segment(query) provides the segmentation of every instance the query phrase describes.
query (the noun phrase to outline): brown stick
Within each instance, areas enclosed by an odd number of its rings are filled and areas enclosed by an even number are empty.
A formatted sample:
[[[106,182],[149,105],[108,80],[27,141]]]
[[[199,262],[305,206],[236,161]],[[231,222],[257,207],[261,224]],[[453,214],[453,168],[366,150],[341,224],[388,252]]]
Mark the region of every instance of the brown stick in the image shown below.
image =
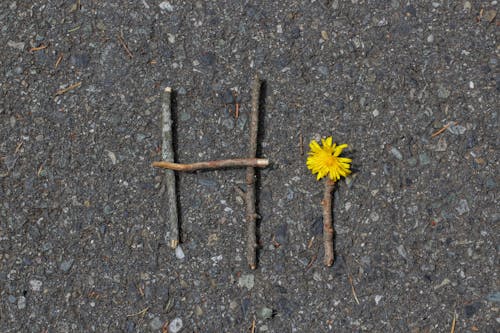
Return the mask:
[[[127,45],[123,37],[123,33],[121,31],[121,35],[118,35],[118,39],[124,49],[129,57],[130,58],[132,59],[133,57],[133,55]]]
[[[334,261],[334,257],[333,238],[334,232],[332,214],[332,193],[335,183],[335,182],[327,178],[325,182],[324,196],[322,201],[323,211],[323,234],[325,255],[324,260],[324,264],[327,266],[332,266]]]
[[[432,138],[433,138],[439,135],[449,128],[453,123],[454,122],[449,122],[449,123],[445,125],[440,129],[432,134],[431,137]],[[458,123],[456,122],[453,124],[455,125]]]
[[[175,173],[171,170],[165,170],[164,178],[167,191],[167,205],[168,209],[167,226],[167,231],[165,234],[165,240],[170,244],[171,248],[176,248],[179,242],[179,226],[177,200],[176,190]],[[161,106],[162,110],[162,160],[174,162],[174,156],[172,134],[171,96],[172,90],[170,87],[166,87],[163,93]]]
[[[81,86],[82,82],[78,82],[78,83],[73,84],[69,86],[66,88],[59,90],[55,93],[56,96],[61,95],[67,92],[80,86]]]
[[[173,170],[178,171],[184,171],[189,172],[198,170],[203,169],[216,169],[232,167],[266,167],[269,163],[268,159],[252,158],[247,158],[245,159],[234,159],[220,160],[201,162],[193,163],[189,164],[185,164],[163,161],[153,162],[151,166],[164,168]]]
[[[253,166],[247,167],[246,176],[247,189],[246,194],[246,212],[247,234],[247,261],[250,268],[255,270],[257,257],[256,254],[257,245],[256,226],[256,221],[258,216],[256,212],[255,183],[255,170]],[[250,142],[249,151],[249,158],[255,158],[257,151],[257,139],[259,115],[259,104],[261,84],[258,75],[255,75],[252,85],[251,98],[251,106],[250,125],[249,129],[250,133],[249,142]]]

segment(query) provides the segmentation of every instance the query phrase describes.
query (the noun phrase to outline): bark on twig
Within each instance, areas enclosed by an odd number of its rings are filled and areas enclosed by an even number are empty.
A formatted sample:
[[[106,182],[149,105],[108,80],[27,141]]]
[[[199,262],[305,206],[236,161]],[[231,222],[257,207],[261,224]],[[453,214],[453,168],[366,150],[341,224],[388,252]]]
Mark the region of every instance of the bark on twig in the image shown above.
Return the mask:
[[[247,234],[247,261],[250,268],[255,270],[257,257],[256,254],[257,245],[256,228],[256,221],[258,216],[256,212],[255,183],[255,168],[250,166],[251,167],[247,167],[246,176],[247,189],[246,194],[246,212]],[[259,116],[259,105],[261,84],[259,77],[255,74],[252,85],[251,98],[250,133],[249,158],[255,158],[257,151],[257,140]]]
[[[334,246],[333,241],[334,231],[332,213],[332,192],[334,188],[335,182],[327,178],[325,182],[324,196],[322,201],[323,211],[323,234],[325,255],[324,260],[324,264],[327,266],[332,266],[334,262]]]
[[[213,161],[199,162],[189,164],[185,164],[163,161],[153,162],[151,166],[164,168],[173,170],[178,171],[182,171],[189,172],[198,170],[203,169],[216,169],[234,167],[266,167],[269,163],[268,159],[252,158],[248,158],[244,159],[237,159],[217,160]]]
[[[168,210],[167,223],[167,230],[165,236],[166,243],[169,243],[172,248],[176,248],[179,242],[179,226],[176,187],[175,174],[173,170],[165,170],[165,183],[167,190],[167,206]],[[164,161],[173,162],[174,160],[172,126],[171,103],[171,97],[172,89],[168,86],[164,91],[162,98],[162,158]]]

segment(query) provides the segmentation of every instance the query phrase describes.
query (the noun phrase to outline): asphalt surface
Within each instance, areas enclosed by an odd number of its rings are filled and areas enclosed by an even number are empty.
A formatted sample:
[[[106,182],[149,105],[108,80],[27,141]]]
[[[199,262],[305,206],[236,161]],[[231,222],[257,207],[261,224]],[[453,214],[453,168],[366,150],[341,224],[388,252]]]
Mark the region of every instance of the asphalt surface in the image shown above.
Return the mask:
[[[0,332],[324,332],[497,332],[500,326],[498,174],[498,91],[497,1],[261,1],[17,1],[0,2]],[[259,173],[258,208],[260,215],[258,269],[248,270],[245,258],[245,207],[236,186],[244,186],[245,169],[220,170],[177,175],[182,234],[182,253],[171,250],[164,241],[166,208],[162,171],[150,166],[161,157],[161,90],[168,85],[175,90],[174,120],[177,161],[188,162],[246,156],[251,78],[257,72],[265,83],[260,125],[260,154],[273,164]],[[335,265],[329,268],[322,266],[321,209],[322,186],[305,166],[309,140],[332,135],[337,143],[349,143],[346,155],[353,158],[355,174],[339,183],[334,193]],[[236,102],[239,106],[239,118],[235,119]]]

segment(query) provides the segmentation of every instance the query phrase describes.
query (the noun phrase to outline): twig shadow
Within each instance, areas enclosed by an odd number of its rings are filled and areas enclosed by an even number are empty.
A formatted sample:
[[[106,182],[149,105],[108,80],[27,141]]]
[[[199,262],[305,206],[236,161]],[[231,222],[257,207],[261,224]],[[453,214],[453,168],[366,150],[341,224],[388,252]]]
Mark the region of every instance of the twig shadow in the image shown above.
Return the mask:
[[[261,143],[265,136],[265,126],[266,106],[267,88],[267,84],[265,80],[261,80],[261,84],[259,94],[259,117],[258,121],[257,144],[257,152],[256,156],[261,158],[262,151],[262,147]],[[255,193],[255,201],[256,213],[260,216],[260,200],[259,199],[261,190],[261,172],[260,168],[256,168]],[[256,221],[256,236],[257,244],[259,244],[261,239],[260,227],[262,222],[260,217]],[[256,250],[256,261],[257,267],[259,264],[259,255],[261,246],[259,245]]]
[[[172,90],[171,95],[171,107],[172,129],[172,142],[174,161],[177,161],[178,141],[178,118],[177,116],[178,104],[177,100],[178,94],[176,90]],[[181,243],[183,242],[182,223],[182,208],[181,204],[179,186],[180,186],[179,179],[179,172],[174,172],[175,177],[176,197],[176,202],[178,218],[178,222],[179,242]]]

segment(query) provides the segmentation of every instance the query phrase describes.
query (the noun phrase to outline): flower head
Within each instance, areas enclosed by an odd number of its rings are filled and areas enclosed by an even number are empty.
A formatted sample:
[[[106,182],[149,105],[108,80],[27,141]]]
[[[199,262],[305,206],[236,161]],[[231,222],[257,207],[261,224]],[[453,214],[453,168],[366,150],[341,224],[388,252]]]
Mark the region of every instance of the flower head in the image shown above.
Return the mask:
[[[310,149],[309,156],[306,163],[308,168],[313,174],[317,174],[317,180],[318,180],[329,174],[329,178],[333,181],[338,181],[341,177],[345,177],[351,173],[350,166],[352,159],[349,158],[339,157],[342,152],[349,145],[343,144],[338,146],[334,143],[332,143],[332,136],[322,140],[322,146],[320,146],[318,142],[313,139],[310,143]]]

